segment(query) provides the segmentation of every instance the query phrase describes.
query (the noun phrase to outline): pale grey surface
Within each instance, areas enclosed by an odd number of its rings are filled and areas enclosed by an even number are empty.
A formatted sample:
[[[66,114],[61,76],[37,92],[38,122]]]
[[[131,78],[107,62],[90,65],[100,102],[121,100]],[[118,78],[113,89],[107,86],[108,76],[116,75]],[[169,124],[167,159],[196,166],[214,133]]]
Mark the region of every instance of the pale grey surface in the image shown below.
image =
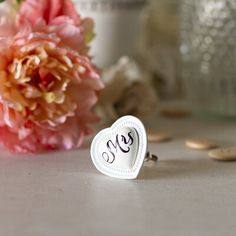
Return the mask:
[[[31,156],[23,155],[19,156],[0,151],[0,236],[81,236],[86,235],[90,236],[97,235],[107,236],[126,235],[190,236],[209,236],[236,235],[236,163],[222,163],[209,160],[205,151],[194,151],[184,147],[184,137],[205,136],[223,141],[225,145],[236,145],[236,122],[231,121],[217,122],[190,120],[167,120],[159,119],[151,124],[161,130],[169,130],[173,132],[176,138],[171,142],[163,144],[150,144],[150,150],[159,156],[160,160],[156,167],[144,167],[140,179],[133,181],[118,180],[103,176],[96,171],[91,162],[88,149],[78,151]]]

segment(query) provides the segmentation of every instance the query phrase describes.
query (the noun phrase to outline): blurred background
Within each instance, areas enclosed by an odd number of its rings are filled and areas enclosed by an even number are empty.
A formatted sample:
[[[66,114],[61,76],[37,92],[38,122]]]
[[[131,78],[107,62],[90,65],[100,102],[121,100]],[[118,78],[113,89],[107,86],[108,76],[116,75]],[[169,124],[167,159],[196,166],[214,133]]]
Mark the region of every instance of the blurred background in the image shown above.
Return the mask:
[[[96,38],[91,46],[91,54],[95,63],[103,70],[103,80],[106,87],[101,97],[99,111],[109,120],[113,120],[118,116],[129,114],[137,115],[141,118],[147,116],[164,101],[180,101],[186,103],[191,110],[197,114],[230,117],[236,117],[236,64],[235,60],[236,52],[236,1],[227,0],[123,0],[73,0],[83,16],[92,16],[96,23],[95,28]]]

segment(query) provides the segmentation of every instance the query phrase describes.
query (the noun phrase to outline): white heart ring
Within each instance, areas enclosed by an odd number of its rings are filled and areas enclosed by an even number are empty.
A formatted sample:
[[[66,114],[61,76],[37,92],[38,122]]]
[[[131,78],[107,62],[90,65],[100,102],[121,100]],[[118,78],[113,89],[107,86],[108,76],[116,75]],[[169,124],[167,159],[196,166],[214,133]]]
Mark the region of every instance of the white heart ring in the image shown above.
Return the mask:
[[[147,135],[144,126],[141,121],[137,118],[133,116],[124,116],[116,121],[111,127],[103,130],[98,133],[93,140],[91,147],[91,154],[92,160],[96,168],[102,173],[109,176],[118,178],[123,179],[135,179],[138,175],[143,164],[144,160],[152,160],[156,161],[157,159],[154,155],[150,155],[149,152],[147,154]]]

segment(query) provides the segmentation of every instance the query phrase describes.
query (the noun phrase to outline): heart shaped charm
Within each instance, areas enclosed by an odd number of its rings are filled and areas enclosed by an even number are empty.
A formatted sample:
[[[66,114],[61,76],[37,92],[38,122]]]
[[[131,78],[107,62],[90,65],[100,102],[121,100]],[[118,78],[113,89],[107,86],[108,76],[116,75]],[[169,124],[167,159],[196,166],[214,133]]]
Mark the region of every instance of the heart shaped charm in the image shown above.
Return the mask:
[[[147,137],[146,132],[144,126],[140,120],[135,117],[131,116],[124,116],[116,121],[111,127],[103,130],[98,133],[93,140],[91,147],[91,154],[92,160],[96,168],[101,172],[106,175],[122,179],[135,179],[138,175],[144,161],[147,151]]]

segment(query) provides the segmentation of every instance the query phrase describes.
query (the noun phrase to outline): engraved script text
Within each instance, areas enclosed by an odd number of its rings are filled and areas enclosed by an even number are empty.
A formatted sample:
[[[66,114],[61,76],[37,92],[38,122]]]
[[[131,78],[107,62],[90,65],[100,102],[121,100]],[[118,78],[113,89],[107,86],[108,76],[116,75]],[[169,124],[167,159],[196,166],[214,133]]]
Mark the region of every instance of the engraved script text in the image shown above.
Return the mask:
[[[119,150],[124,153],[129,153],[134,141],[134,137],[132,136],[132,132],[128,132],[127,136],[117,134],[116,137],[115,142],[111,141],[113,140],[108,140],[106,144],[107,151],[103,152],[102,155],[103,159],[108,163],[111,164],[115,161],[116,157],[117,154]]]

